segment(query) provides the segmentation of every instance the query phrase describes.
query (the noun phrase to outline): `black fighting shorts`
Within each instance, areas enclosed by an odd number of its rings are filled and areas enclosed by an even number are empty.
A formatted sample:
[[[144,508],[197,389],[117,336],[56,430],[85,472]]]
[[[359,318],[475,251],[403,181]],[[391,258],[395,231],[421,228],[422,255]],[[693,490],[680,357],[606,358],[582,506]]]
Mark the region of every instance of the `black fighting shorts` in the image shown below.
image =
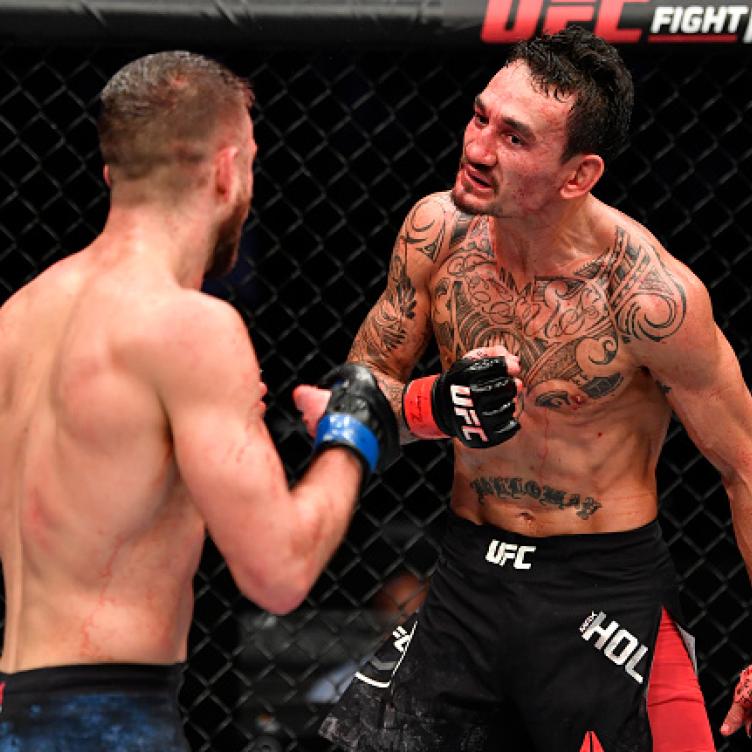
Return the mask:
[[[653,748],[645,698],[659,625],[664,608],[676,621],[678,610],[675,571],[657,521],[631,532],[530,538],[489,526],[478,526],[451,514],[443,551],[425,603],[361,669],[321,727],[321,734],[347,749],[362,752],[585,752],[650,752]],[[689,657],[685,655],[702,716],[707,718]]]
[[[98,664],[66,666],[31,670],[10,674],[0,673],[0,692],[2,703],[0,714],[0,752],[188,752],[177,705],[177,694],[182,674],[182,665],[162,666],[123,664]]]

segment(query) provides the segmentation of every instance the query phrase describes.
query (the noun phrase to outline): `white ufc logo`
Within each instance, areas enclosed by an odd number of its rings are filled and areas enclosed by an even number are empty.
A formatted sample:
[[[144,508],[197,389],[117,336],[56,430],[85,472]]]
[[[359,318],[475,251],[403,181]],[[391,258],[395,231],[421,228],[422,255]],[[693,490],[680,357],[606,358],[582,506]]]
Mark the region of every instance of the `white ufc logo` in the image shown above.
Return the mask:
[[[470,439],[472,435],[478,435],[482,441],[488,441],[486,434],[481,426],[470,395],[471,391],[468,386],[454,384],[450,386],[450,392],[452,401],[454,405],[454,412],[465,421],[466,425],[462,427],[462,432],[466,439]]]
[[[525,570],[533,567],[530,562],[525,561],[525,556],[535,551],[537,547],[505,543],[494,539],[491,542],[485,558],[489,562],[503,567],[507,561],[512,561],[515,569]]]

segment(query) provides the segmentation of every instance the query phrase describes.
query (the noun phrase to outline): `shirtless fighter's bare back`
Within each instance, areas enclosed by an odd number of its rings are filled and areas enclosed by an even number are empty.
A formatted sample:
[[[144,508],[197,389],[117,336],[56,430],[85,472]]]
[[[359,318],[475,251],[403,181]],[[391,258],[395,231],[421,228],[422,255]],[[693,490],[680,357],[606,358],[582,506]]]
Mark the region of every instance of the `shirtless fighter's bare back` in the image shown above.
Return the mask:
[[[112,202],[105,228],[90,246],[54,265],[10,298],[0,310],[0,544],[7,608],[0,671],[0,749],[40,752],[170,752],[187,749],[175,700],[192,612],[192,581],[208,528],[241,590],[265,609],[287,612],[301,602],[345,532],[364,473],[371,472],[397,432],[392,411],[366,368],[343,366],[317,437],[318,457],[292,491],[263,420],[265,387],[245,325],[231,305],[199,292],[204,274],[228,271],[236,259],[241,231],[251,203],[255,148],[248,85],[218,64],[198,55],[174,51],[140,58],[118,72],[103,91],[99,133]]]

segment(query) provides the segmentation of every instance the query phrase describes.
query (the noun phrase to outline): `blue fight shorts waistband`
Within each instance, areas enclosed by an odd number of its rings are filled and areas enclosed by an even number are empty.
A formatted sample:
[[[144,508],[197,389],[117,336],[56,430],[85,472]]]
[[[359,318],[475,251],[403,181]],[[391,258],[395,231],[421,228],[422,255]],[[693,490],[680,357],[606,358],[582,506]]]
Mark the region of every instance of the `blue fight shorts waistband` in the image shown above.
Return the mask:
[[[121,664],[103,663],[101,664],[81,664],[47,667],[22,671],[8,674],[0,671],[0,685],[4,685],[4,701],[6,705],[15,698],[23,700],[26,695],[46,695],[57,692],[74,693],[110,690],[120,692],[177,692],[182,676],[184,663],[166,665],[148,664]]]

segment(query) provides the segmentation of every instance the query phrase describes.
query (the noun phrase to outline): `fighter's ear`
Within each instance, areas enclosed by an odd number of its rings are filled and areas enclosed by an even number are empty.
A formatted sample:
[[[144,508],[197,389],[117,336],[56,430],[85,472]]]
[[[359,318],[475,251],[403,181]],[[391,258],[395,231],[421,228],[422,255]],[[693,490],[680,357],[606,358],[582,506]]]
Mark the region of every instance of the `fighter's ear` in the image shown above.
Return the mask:
[[[218,197],[223,201],[234,201],[234,192],[237,191],[237,171],[236,162],[239,150],[237,146],[225,146],[218,151],[214,158],[214,190]]]
[[[560,190],[561,197],[565,199],[572,199],[589,193],[601,177],[604,171],[604,161],[598,154],[584,154],[573,158],[570,170]]]

